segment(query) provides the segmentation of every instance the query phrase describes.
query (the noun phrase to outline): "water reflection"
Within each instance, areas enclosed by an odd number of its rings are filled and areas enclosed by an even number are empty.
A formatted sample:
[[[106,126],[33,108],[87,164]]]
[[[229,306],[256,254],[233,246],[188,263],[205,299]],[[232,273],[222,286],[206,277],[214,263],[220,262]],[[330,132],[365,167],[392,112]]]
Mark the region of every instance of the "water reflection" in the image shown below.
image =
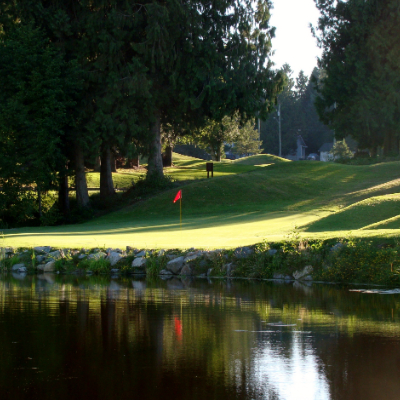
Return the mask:
[[[400,346],[399,295],[386,296],[362,294],[331,286],[242,281],[177,279],[161,280],[95,277],[62,276],[45,274],[36,276],[1,276],[0,284],[0,397],[18,399],[82,398],[97,399],[129,398],[158,399],[224,399],[397,399],[400,391]]]

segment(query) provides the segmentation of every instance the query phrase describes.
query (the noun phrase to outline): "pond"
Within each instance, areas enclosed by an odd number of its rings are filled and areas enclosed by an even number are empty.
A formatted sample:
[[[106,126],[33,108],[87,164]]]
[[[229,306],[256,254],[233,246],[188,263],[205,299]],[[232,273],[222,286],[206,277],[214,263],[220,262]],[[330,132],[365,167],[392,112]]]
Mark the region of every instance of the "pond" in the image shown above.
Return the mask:
[[[399,399],[400,388],[400,295],[369,294],[350,291],[348,287],[332,285],[269,282],[218,279],[206,280],[156,279],[64,276],[49,274],[26,276],[16,274],[0,276],[0,399],[7,399],[297,399],[364,399]]]

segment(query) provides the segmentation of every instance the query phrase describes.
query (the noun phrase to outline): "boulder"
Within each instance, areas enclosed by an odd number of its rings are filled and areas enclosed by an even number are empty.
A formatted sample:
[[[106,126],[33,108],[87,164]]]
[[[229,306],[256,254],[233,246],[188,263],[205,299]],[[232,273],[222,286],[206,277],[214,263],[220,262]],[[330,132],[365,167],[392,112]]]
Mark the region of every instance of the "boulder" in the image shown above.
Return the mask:
[[[213,268],[209,268],[207,272],[207,277],[211,276],[212,270],[213,272]]]
[[[106,253],[109,254],[113,252],[122,254],[124,252],[121,249],[117,248],[116,249],[108,248],[107,250],[106,248]]]
[[[192,268],[188,265],[184,265],[181,270],[180,273],[180,275],[185,276],[192,276],[193,274]]]
[[[293,274],[294,279],[297,280],[301,280],[308,275],[309,275],[313,272],[313,268],[311,265],[307,265],[309,266],[305,266],[302,270],[295,271]]]
[[[27,269],[24,265],[24,267],[20,267],[17,271],[19,273],[27,273]]]
[[[102,252],[99,251],[99,252],[94,253],[89,255],[88,258],[88,259],[92,259],[97,260],[105,258],[107,255],[106,253]]]
[[[12,254],[14,254],[14,248],[12,247],[5,247],[4,249],[4,253],[9,256]]]
[[[56,264],[56,262],[55,261],[51,261],[46,264],[45,265],[43,269],[43,272],[54,272],[54,268]]]
[[[273,256],[274,255],[279,251],[275,249],[269,249],[268,252],[268,254]]]
[[[343,243],[339,242],[337,243],[333,246],[332,245],[331,252],[336,252],[343,248],[344,247],[346,246]]]
[[[55,261],[51,261],[49,262],[44,265],[43,272],[53,272],[55,269]]]
[[[193,253],[191,255],[187,255],[184,259],[184,262],[187,263],[195,260],[201,257],[202,255],[202,253]]]
[[[289,275],[285,275],[284,279],[287,281],[292,281],[295,279],[293,277]]]
[[[37,247],[34,247],[34,251],[37,253],[43,254],[47,254],[50,253],[51,249],[51,247],[49,246],[41,246]]]
[[[13,265],[11,270],[15,272],[17,271],[21,268],[25,268],[25,264],[21,263]]]
[[[117,268],[112,268],[110,272],[114,274],[117,274],[121,271]]]
[[[37,255],[36,257],[36,261],[39,263],[41,263],[45,261],[46,257],[47,256],[41,255]]]
[[[218,250],[209,251],[204,253],[204,255],[207,259],[211,260],[215,258],[216,257],[221,254],[222,250],[220,249],[216,249]]]
[[[87,255],[85,254],[80,254],[78,257],[79,260],[81,260],[87,257]]]
[[[42,263],[44,264],[41,264],[37,265],[37,270],[39,271],[43,271],[46,264]]]
[[[159,250],[157,254],[159,258],[160,257],[163,256],[165,254],[165,250],[164,249],[160,249],[162,250]]]
[[[175,274],[179,274],[184,264],[184,261],[185,257],[181,256],[182,257],[178,257],[168,262],[165,268]]]
[[[146,251],[142,250],[144,251],[141,251],[135,254],[135,257],[145,257],[146,253]]]
[[[56,261],[57,260],[65,257],[63,251],[61,250],[56,250],[58,251],[50,252],[48,254],[48,258],[50,258]]]
[[[285,279],[285,275],[280,273],[274,273],[273,275],[273,279]]]
[[[166,257],[168,260],[173,260],[179,257],[178,255],[171,254],[167,254]]]
[[[146,265],[146,261],[147,262],[145,257],[138,257],[134,259],[131,266],[134,268],[142,268],[144,269]]]
[[[117,264],[122,258],[125,258],[118,252],[110,252],[106,259],[110,261],[110,265],[113,266]]]
[[[251,255],[254,253],[254,250],[249,247],[245,246],[247,247],[240,247],[236,249],[235,248],[234,255],[235,257],[240,259],[249,257]]]

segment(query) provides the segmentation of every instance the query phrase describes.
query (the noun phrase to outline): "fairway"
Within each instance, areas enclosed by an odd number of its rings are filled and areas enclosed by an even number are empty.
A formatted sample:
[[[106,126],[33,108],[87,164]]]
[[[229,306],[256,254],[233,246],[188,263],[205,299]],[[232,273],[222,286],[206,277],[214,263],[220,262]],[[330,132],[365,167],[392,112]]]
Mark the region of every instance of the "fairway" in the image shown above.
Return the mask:
[[[400,163],[394,162],[369,166],[353,166],[330,163],[299,161],[295,162],[286,162],[274,156],[260,155],[232,162],[225,162],[215,165],[216,172],[213,179],[205,179],[205,161],[177,155],[174,166],[165,173],[186,184],[181,187],[183,195],[182,207],[183,221],[181,230],[179,222],[179,204],[172,202],[178,189],[171,189],[149,199],[82,224],[53,227],[22,228],[4,231],[2,246],[29,247],[39,245],[50,245],[56,247],[124,247],[128,245],[139,248],[229,248],[261,242],[283,240],[295,233],[307,238],[323,238],[349,236],[362,237],[391,236],[400,234],[400,222],[397,218],[400,208],[400,186],[399,171]],[[124,179],[136,179],[131,175]]]

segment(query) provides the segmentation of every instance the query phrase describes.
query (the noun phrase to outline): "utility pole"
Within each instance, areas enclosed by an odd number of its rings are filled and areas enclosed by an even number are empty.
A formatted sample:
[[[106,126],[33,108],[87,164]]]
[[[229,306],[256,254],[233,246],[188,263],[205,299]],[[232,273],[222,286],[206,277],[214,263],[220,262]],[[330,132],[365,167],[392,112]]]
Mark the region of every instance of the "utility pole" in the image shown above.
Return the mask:
[[[281,116],[280,107],[280,103],[278,103],[278,115],[279,133],[279,157],[282,157],[282,151],[281,134]]]

